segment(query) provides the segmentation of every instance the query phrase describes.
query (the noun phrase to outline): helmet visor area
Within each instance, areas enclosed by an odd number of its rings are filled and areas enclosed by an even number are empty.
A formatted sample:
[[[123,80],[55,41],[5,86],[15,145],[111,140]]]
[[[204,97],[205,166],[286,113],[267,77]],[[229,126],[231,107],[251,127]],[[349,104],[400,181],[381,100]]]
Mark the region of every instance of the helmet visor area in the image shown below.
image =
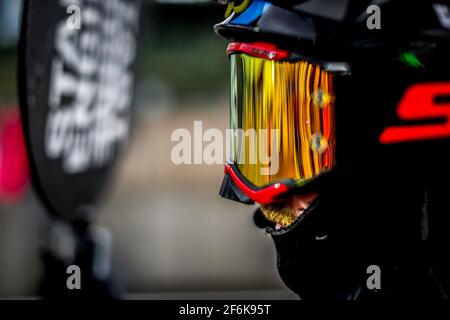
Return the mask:
[[[335,124],[333,76],[319,65],[304,60],[292,61],[276,61],[240,52],[234,52],[230,55],[231,69],[231,100],[230,107],[231,127],[229,161],[249,183],[258,188],[272,184],[291,178],[299,187],[332,168],[335,163]]]

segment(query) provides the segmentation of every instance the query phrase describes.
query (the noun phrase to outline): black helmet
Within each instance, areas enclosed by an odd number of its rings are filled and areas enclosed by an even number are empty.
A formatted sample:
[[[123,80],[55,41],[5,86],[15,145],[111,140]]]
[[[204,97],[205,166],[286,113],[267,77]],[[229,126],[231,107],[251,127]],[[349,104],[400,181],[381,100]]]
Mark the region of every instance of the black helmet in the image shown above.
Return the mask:
[[[419,0],[414,5],[396,0],[308,0],[300,1],[290,0],[284,1],[245,0],[241,1],[229,1],[226,20],[214,26],[215,31],[223,37],[231,41],[264,41],[273,42],[294,49],[315,49],[317,54],[324,54],[323,50],[328,49],[339,50],[361,48],[371,48],[382,46],[392,49],[398,48],[407,49],[411,42],[424,41],[450,40],[450,12],[449,5],[441,4],[442,1]],[[241,8],[234,12],[235,8]]]
[[[447,61],[450,53],[450,5],[439,1],[418,1],[413,4],[394,0],[332,0],[286,1],[243,0],[229,2],[225,20],[214,27],[216,32],[230,42],[228,49],[231,62],[231,126],[234,131],[231,141],[231,153],[225,168],[225,176],[220,193],[224,197],[246,203],[269,203],[295,192],[303,192],[334,179],[336,174],[350,169],[377,181],[386,181],[396,175],[404,175],[418,179],[434,174],[449,161],[444,151],[448,146],[450,135],[450,65]],[[264,153],[263,161],[257,157]]]

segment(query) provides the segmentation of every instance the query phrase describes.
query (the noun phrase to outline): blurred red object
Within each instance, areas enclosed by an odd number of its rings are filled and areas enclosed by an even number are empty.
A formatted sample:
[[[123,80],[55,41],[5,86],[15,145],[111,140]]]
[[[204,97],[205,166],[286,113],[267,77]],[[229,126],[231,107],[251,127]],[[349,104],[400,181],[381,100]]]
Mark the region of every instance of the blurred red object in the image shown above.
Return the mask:
[[[29,169],[21,122],[20,113],[18,108],[4,108],[0,107],[0,204],[13,204],[19,202],[24,196],[29,184]]]

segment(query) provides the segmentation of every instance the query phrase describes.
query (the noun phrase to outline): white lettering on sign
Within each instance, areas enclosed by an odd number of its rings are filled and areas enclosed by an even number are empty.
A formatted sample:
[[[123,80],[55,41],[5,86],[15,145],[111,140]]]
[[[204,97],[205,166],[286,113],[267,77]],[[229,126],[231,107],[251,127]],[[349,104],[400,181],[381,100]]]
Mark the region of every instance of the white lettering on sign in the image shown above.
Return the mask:
[[[133,77],[131,69],[136,53],[136,37],[139,9],[137,3],[120,0],[80,0],[76,1],[60,0],[60,6],[75,4],[81,8],[83,26],[80,30],[68,27],[65,19],[58,24],[55,35],[55,48],[56,54],[52,64],[49,97],[49,108],[44,145],[46,155],[51,159],[61,159],[63,171],[68,174],[76,174],[103,167],[113,159],[115,149],[119,143],[127,140],[129,131],[129,121],[133,90]]]

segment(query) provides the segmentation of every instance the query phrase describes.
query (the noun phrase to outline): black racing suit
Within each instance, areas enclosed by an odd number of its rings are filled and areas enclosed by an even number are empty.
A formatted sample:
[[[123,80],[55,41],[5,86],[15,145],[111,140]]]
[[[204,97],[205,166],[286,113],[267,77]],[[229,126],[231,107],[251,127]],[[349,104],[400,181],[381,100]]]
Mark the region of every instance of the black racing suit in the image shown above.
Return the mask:
[[[411,181],[407,176],[391,181],[379,181],[375,175],[371,177],[346,174],[345,179],[338,179],[339,183],[322,189],[321,194],[290,228],[275,230],[273,225],[265,219],[258,209],[255,214],[255,223],[271,233],[276,247],[278,271],[284,283],[302,299],[359,300],[423,299],[436,300],[448,298],[448,275],[450,271],[446,257],[448,240],[447,232],[449,215],[446,192],[438,183],[443,177],[425,182]],[[379,268],[378,286],[374,286],[371,277],[374,273],[373,266]]]

